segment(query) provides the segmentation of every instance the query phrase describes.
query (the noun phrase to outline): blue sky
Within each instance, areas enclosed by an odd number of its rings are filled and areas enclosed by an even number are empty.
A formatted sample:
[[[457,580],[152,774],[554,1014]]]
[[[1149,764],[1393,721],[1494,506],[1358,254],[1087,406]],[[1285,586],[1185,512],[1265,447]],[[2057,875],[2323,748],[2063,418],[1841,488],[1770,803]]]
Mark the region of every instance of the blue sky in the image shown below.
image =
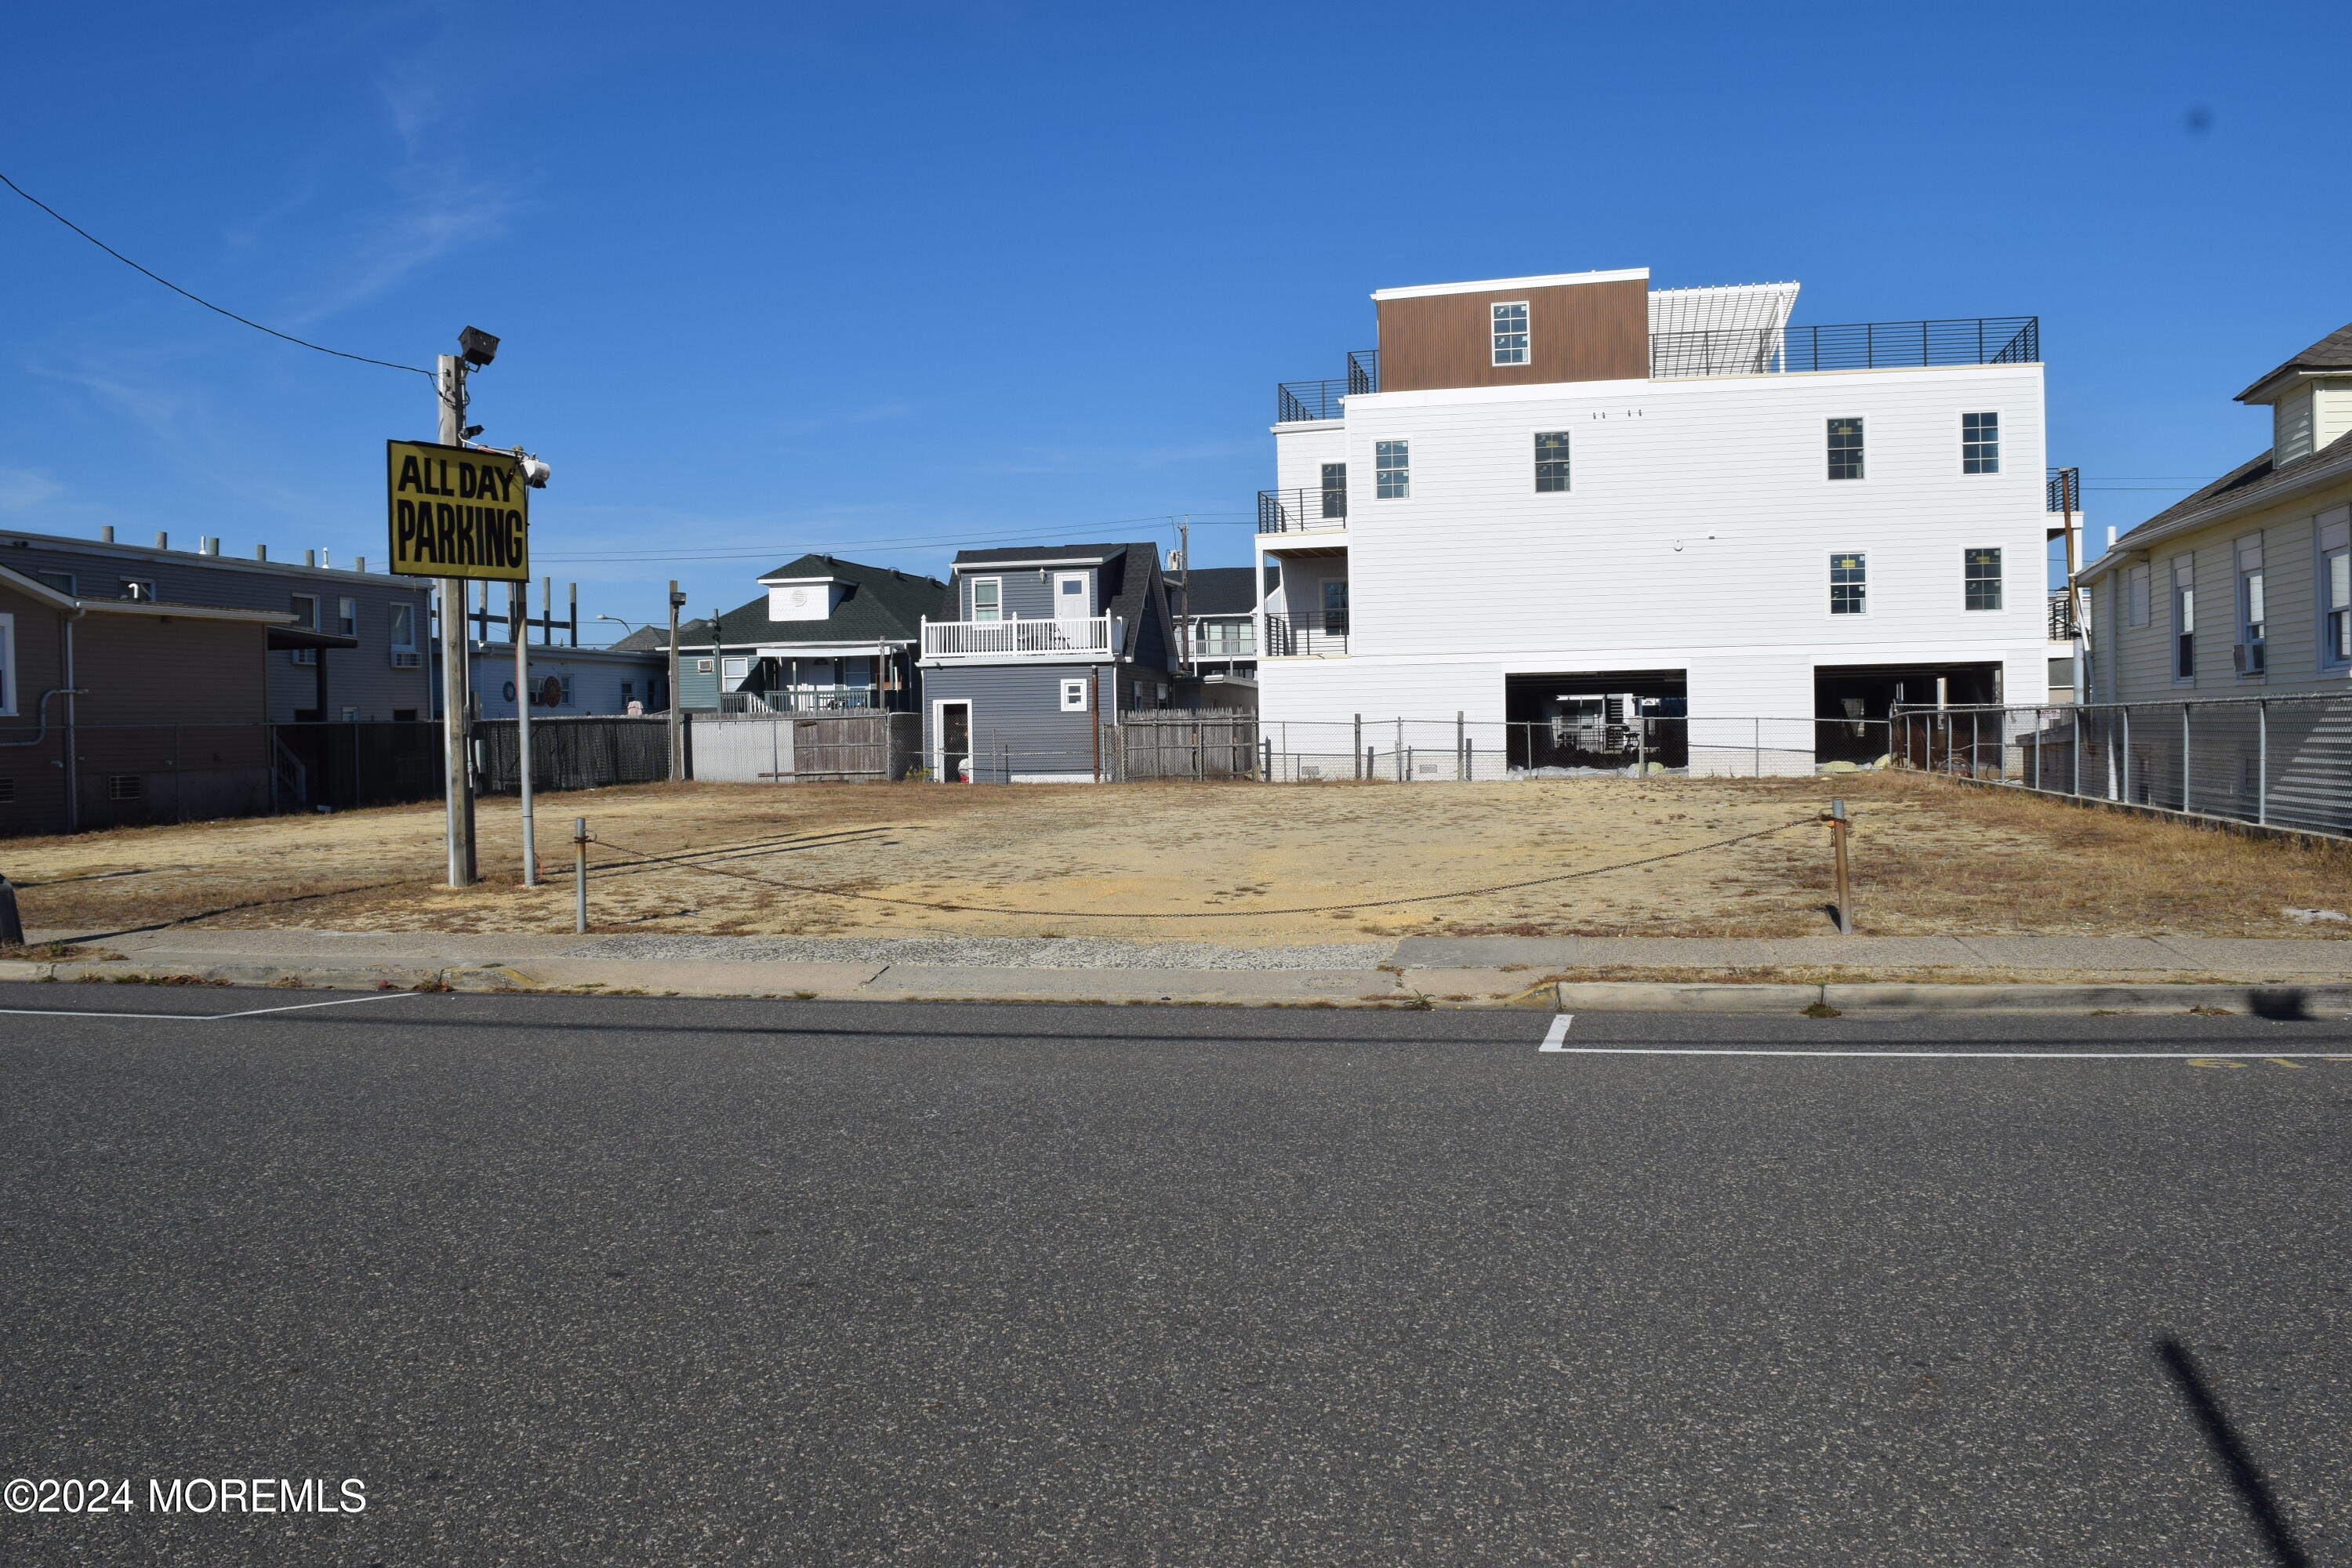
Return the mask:
[[[1270,481],[1273,384],[1339,374],[1346,349],[1369,346],[1374,287],[1646,264],[1659,287],[1800,279],[1799,322],[2040,313],[2056,458],[2084,468],[2095,524],[2129,524],[2268,444],[2264,420],[2228,399],[2263,369],[2352,318],[2352,202],[2346,201],[2341,79],[2352,8],[2176,6],[1070,6],[981,3],[950,6],[134,5],[16,8],[0,55],[0,171],[145,265],[242,314],[355,353],[425,364],[469,321],[506,340],[474,391],[486,440],[538,449],[557,472],[535,510],[535,560],[598,612],[650,618],[675,573],[698,612],[749,598],[754,574],[808,548],[936,572],[958,544],[1166,537],[1165,517],[1193,513],[1199,563],[1245,563],[1253,491]],[[0,527],[253,545],[382,557],[381,441],[433,433],[425,381],[282,345],[167,294],[0,190]]]

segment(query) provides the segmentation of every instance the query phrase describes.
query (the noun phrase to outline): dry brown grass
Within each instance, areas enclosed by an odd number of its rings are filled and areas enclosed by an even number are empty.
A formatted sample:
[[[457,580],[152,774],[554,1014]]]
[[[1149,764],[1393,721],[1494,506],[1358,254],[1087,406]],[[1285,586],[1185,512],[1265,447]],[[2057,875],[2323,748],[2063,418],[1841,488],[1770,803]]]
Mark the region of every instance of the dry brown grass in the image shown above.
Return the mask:
[[[2262,840],[1895,773],[1790,780],[1555,780],[1420,788],[1388,785],[866,786],[655,785],[541,798],[539,824],[548,886],[520,889],[514,803],[485,802],[480,814],[484,885],[457,892],[441,887],[441,814],[436,806],[136,829],[10,843],[5,867],[20,882],[136,869],[147,873],[25,889],[26,924],[90,933],[204,915],[223,925],[476,931],[568,931],[570,819],[584,813],[600,837],[590,896],[597,930],[708,932],[1049,934],[1276,942],[1402,934],[1787,935],[1824,933],[1831,882],[1825,832],[1811,821],[1834,792],[1850,801],[1863,930],[1874,934],[2075,934],[2330,935],[2287,920],[2285,907],[2352,908],[2352,856],[2343,847]],[[1800,820],[1805,826],[1727,848],[1522,889],[1382,908],[1370,901],[1494,885],[1631,860]],[[777,882],[956,906],[952,910],[847,900]],[[1217,917],[1150,920],[1151,910]]]

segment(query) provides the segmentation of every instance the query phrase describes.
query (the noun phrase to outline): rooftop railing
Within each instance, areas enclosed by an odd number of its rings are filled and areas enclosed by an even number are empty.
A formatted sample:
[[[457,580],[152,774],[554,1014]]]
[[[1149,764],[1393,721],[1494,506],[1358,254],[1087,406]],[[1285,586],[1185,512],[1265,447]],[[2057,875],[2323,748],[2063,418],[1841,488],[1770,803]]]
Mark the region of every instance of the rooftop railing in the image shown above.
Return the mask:
[[[1379,350],[1349,352],[1347,375],[1343,378],[1277,384],[1277,423],[1289,423],[1339,419],[1342,412],[1340,400],[1343,396],[1380,391]]]
[[[2038,317],[2024,316],[1657,333],[1650,337],[1653,379],[1925,366],[2040,363]]]

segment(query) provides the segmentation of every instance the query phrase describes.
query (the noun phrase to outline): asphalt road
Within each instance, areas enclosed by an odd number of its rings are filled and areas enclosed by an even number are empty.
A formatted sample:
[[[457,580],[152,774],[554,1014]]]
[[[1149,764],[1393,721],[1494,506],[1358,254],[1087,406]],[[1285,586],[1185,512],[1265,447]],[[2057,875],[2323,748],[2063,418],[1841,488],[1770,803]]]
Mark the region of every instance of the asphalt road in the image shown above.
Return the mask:
[[[210,1016],[319,1000],[320,993],[9,985],[0,1007],[102,1009],[173,1017],[0,1017],[0,1477],[127,1480],[131,1512],[0,1515],[0,1559],[12,1563],[2352,1563],[2352,1316],[2344,1230],[2352,1024],[2212,1017],[1887,1020],[1583,1016],[1546,1052],[1548,1016],[406,995],[230,1020]],[[363,1481],[364,1512],[190,1513],[207,1483],[313,1477],[336,1508]],[[1595,1047],[2002,1052],[1999,1057],[1579,1054]],[[2244,1066],[2062,1055],[2083,1051],[2201,1053]],[[150,1482],[179,1479],[183,1511],[157,1513]]]

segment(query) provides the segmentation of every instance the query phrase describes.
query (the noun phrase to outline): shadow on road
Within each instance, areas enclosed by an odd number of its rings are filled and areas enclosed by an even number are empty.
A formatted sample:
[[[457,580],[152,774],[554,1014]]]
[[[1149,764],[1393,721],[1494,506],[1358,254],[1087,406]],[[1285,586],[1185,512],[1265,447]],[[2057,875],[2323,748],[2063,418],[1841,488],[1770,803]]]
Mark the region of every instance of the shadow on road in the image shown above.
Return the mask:
[[[2169,1337],[2158,1342],[2157,1355],[2191,1410],[2210,1449],[2222,1467],[2279,1568],[2311,1568],[2312,1560],[2296,1541],[2281,1514],[2267,1480],[2221,1409],[2211,1387],[2184,1345]]]

